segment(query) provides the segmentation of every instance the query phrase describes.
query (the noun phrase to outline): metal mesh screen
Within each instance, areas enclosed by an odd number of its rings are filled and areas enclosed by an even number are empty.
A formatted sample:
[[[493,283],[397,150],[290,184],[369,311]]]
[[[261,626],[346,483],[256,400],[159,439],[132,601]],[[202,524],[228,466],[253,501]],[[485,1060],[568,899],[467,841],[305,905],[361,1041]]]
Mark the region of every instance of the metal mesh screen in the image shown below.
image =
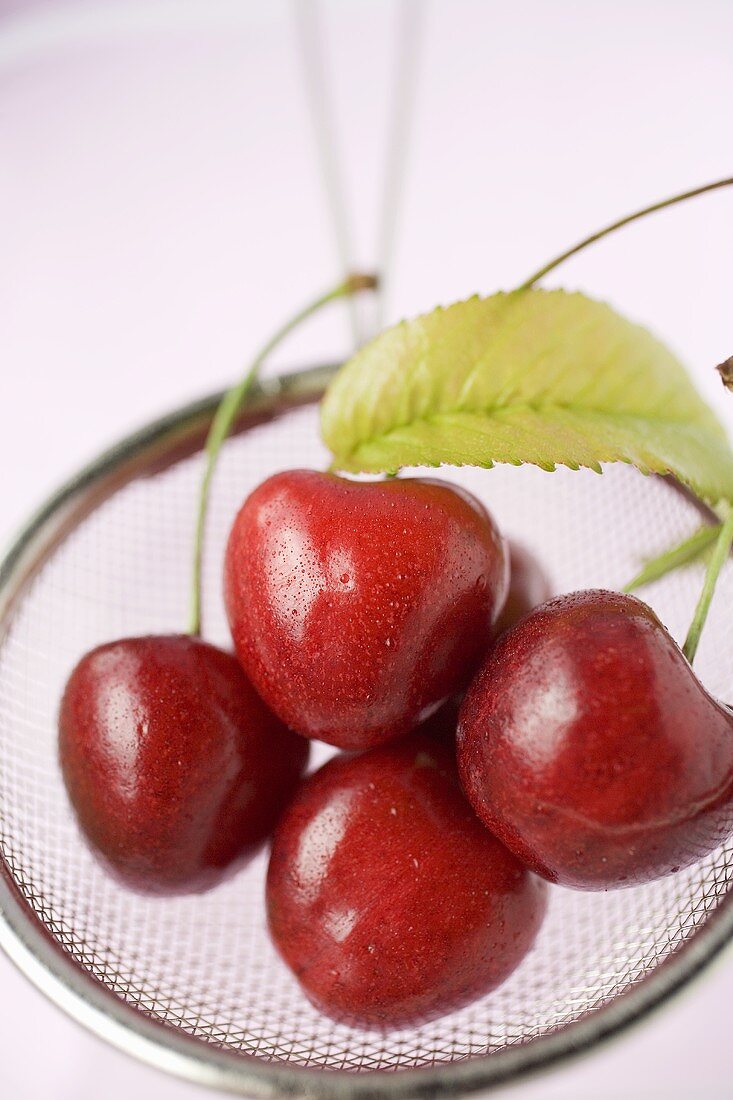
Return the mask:
[[[264,854],[235,879],[205,896],[170,900],[140,898],[122,890],[97,866],[79,835],[63,789],[56,757],[56,712],[62,686],[75,660],[90,646],[121,635],[182,630],[185,622],[191,534],[200,455],[124,486],[88,516],[46,562],[21,599],[0,648],[0,850],[24,896],[62,945],[99,980],[139,1010],[214,1044],[294,1065],[360,1070],[428,1065],[479,1055],[527,1041],[579,1019],[640,980],[687,939],[721,901],[730,883],[733,845],[689,870],[646,887],[600,895],[552,889],[548,917],[534,951],[506,984],[484,1000],[429,1025],[384,1036],[336,1025],[312,1009],[267,939],[263,906]],[[690,532],[696,523],[694,510],[666,486],[624,467],[612,467],[600,478],[591,472],[548,474],[528,468],[446,472],[485,500],[505,532],[532,547],[550,570],[557,592],[590,586],[619,587],[634,573],[641,559]],[[272,471],[293,466],[324,466],[314,410],[307,407],[247,432],[226,445],[214,486],[205,580],[205,635],[226,645],[227,635],[220,594],[220,570],[224,541],[234,512],[247,492]],[[725,699],[733,698],[733,628],[723,609],[733,603],[733,571],[728,567],[700,649],[698,670],[708,687]],[[644,593],[678,639],[688,624],[702,577],[697,567],[657,584]],[[314,762],[321,763],[331,751],[320,748]]]

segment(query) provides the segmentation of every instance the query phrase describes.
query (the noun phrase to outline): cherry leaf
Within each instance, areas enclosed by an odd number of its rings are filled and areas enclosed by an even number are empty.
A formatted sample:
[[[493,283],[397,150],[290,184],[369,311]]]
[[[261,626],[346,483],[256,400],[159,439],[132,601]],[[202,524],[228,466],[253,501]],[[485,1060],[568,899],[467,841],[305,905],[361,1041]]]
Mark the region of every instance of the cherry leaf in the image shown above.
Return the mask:
[[[602,463],[620,461],[632,464],[645,473],[673,474],[711,504],[733,500],[733,455],[721,424],[696,391],[678,359],[646,330],[628,321],[606,305],[581,294],[533,289],[460,302],[390,328],[359,351],[334,378],[322,402],[322,432],[337,469],[351,472],[392,473],[405,466],[533,464],[545,469],[588,467],[600,472]]]

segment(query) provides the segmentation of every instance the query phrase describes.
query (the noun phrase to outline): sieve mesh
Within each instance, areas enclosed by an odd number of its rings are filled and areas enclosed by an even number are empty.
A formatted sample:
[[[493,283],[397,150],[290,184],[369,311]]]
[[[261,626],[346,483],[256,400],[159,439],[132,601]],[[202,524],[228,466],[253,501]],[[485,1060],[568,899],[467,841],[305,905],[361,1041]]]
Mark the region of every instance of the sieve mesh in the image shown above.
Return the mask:
[[[689,870],[647,886],[603,895],[552,889],[548,917],[534,950],[503,988],[467,1008],[428,1025],[383,1036],[335,1024],[312,1009],[267,940],[263,909],[264,853],[233,880],[201,898],[143,899],[118,888],[95,863],[80,837],[66,799],[56,759],[56,711],[63,684],[75,660],[92,645],[123,635],[182,630],[186,612],[190,542],[201,455],[179,460],[164,471],[129,482],[97,506],[65,538],[23,591],[0,644],[0,852],[22,895],[57,941],[92,975],[137,1010],[208,1043],[276,1063],[358,1071],[435,1065],[480,1056],[534,1039],[579,1020],[638,983],[676,951],[722,902],[730,883],[733,846],[721,849]],[[449,471],[444,475],[471,489],[488,504],[505,533],[535,549],[560,592],[590,586],[620,587],[637,569],[641,559],[689,533],[697,522],[693,508],[661,482],[616,465],[601,477],[589,472],[548,474],[529,468]],[[267,475],[290,466],[323,466],[327,458],[319,443],[315,409],[306,406],[247,431],[225,445],[213,490],[205,569],[205,634],[213,642],[228,643],[219,583],[223,546],[235,509],[250,490]],[[723,698],[733,698],[733,626],[722,610],[733,598],[733,570],[726,568],[699,653],[699,673],[708,687]],[[678,639],[691,617],[701,578],[699,567],[654,584],[645,595]],[[332,750],[319,747],[314,762],[321,763]]]

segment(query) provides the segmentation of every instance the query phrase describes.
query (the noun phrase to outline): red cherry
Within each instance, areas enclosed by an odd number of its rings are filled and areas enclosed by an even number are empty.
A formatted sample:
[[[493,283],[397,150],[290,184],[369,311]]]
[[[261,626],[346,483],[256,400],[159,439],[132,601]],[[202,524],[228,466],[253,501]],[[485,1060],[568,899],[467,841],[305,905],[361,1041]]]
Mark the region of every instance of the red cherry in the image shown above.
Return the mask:
[[[65,690],[60,711],[60,758],[65,784],[83,832],[106,866],[126,885],[143,892],[169,894],[209,889],[251,856],[272,829],[282,807],[294,789],[308,758],[308,743],[284,727],[259,699],[233,656],[190,636],[154,636],[126,639],[100,646],[84,656],[72,673]]]
[[[385,1028],[417,1024],[449,1012],[494,989],[512,973],[534,942],[546,908],[546,886],[523,867],[477,820],[461,793],[451,746],[420,731],[399,742],[359,755],[336,757],[305,781],[276,830],[267,878],[267,901],[270,930],[277,948],[315,1006],[332,1017],[355,1026]]]
[[[642,883],[691,864],[713,850],[733,830],[733,715],[703,689],[685,658],[650,608],[635,598],[611,592],[591,591],[555,598],[535,611],[499,640],[464,698],[458,729],[458,756],[462,782],[474,809],[490,829],[529,866],[552,881],[577,888],[602,889]]]
[[[512,626],[537,606],[547,601],[552,596],[552,587],[544,570],[534,555],[522,545],[510,539],[508,543],[510,566],[510,576],[509,587],[504,607],[493,629],[496,637]]]
[[[351,750],[370,747],[407,732],[471,678],[506,594],[509,567],[504,543],[488,513],[471,495],[436,481],[409,479],[362,483],[302,469],[278,474],[261,484],[245,502],[236,519],[228,543],[225,568],[225,599],[236,650],[244,669],[263,699],[288,725],[305,735]]]

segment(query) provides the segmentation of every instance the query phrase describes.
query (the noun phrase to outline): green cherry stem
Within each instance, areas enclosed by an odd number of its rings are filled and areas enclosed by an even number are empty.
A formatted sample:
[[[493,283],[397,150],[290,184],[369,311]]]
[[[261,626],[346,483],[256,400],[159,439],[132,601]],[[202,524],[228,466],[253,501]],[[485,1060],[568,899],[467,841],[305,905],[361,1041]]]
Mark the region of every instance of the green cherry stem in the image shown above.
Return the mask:
[[[730,552],[733,541],[733,507],[721,527],[707,567],[703,586],[683,648],[684,653],[691,664],[696,654],[701,634],[705,623],[720,571]]]
[[[191,583],[190,612],[188,632],[193,636],[201,633],[201,601],[203,545],[211,481],[221,447],[231,431],[235,421],[264,362],[276,347],[298,326],[328,304],[339,299],[348,297],[363,290],[374,290],[378,285],[377,277],[370,274],[352,274],[335,287],[313,300],[283,325],[264,345],[254,359],[241,381],[225,393],[217,409],[210,427],[205,444],[206,462],[200,485],[194,538],[193,565]]]
[[[699,529],[686,539],[660,555],[645,562],[643,567],[639,572],[621,591],[628,593],[662,578],[669,573],[698,560],[717,541],[720,531],[720,524],[715,525],[706,525]]]
[[[648,215],[704,194],[733,185],[733,177],[727,177],[680,193],[646,206],[613,222],[585,238],[544,265],[518,287],[518,292],[530,289],[546,275],[567,260],[608,235]],[[696,653],[720,571],[733,545],[733,508],[724,523],[718,529],[718,535],[707,567],[703,588],[682,650],[691,664]],[[709,538],[706,533],[698,532],[691,540],[646,567],[624,590],[628,591],[660,576],[697,556]]]
[[[519,287],[519,291],[529,289],[547,274],[569,258],[617,230],[650,214],[706,193],[733,185],[733,177],[727,177],[680,193],[647,206],[616,221],[587,237],[553,259],[538,270]]]

